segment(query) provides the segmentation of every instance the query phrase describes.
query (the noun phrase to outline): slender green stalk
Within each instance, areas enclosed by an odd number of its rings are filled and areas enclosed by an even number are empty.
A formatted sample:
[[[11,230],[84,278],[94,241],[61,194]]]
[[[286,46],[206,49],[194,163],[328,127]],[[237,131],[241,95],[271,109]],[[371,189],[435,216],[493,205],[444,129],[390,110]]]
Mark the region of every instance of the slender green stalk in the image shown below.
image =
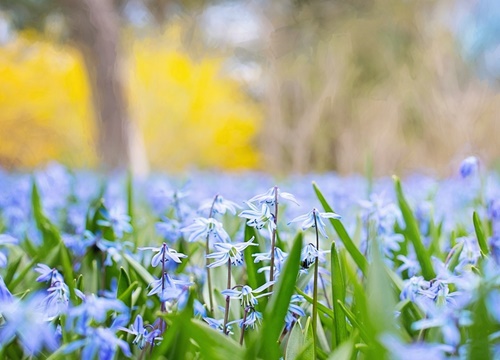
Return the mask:
[[[278,208],[278,187],[276,186],[274,187],[275,199],[274,221],[275,226],[272,233],[271,246],[271,250],[270,277],[270,281],[274,281],[274,274],[275,254],[275,250],[276,234],[277,230]],[[272,285],[269,290],[272,291]]]
[[[313,334],[314,348],[314,352],[316,355],[317,335],[317,329],[318,295],[318,285],[319,263],[319,256],[316,256],[315,261],[314,277],[313,294],[313,305],[312,322]],[[316,250],[319,251],[319,238],[317,222],[316,212],[314,212],[314,216],[316,240]]]
[[[209,296],[210,313],[213,315],[214,309],[214,305],[212,287],[210,271],[210,268],[207,266],[210,264],[210,260],[207,256],[206,259],[206,264],[207,280]],[[211,206],[209,215],[209,219],[213,217],[213,209],[216,201],[219,195],[215,195],[215,196]],[[206,255],[210,255],[209,244],[209,233],[207,233],[206,240]]]
[[[321,283],[322,288],[326,303],[327,307],[330,308],[331,308],[331,306],[327,292],[323,277],[319,273],[319,279]]]
[[[230,297],[226,295],[226,303],[224,317],[224,321],[223,328],[224,334],[228,335],[229,331],[227,330],[227,326],[229,313],[230,301]],[[227,285],[227,289],[231,289],[231,259],[228,259],[228,274]]]
[[[245,324],[248,312],[248,308],[245,308],[244,317],[243,317],[241,333],[240,338],[240,345],[243,345],[245,329]]]

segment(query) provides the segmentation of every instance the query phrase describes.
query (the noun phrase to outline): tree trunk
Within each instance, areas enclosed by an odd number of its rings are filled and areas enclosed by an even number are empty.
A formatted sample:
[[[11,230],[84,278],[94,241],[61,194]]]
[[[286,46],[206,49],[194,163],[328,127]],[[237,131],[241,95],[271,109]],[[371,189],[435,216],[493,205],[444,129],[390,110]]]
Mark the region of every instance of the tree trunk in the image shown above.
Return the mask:
[[[67,18],[71,36],[81,50],[87,71],[92,94],[94,109],[98,132],[98,149],[103,164],[107,169],[124,168],[128,166],[130,161],[130,137],[131,129],[128,117],[122,77],[119,64],[119,49],[120,45],[119,32],[119,19],[112,0],[60,0],[64,12]]]

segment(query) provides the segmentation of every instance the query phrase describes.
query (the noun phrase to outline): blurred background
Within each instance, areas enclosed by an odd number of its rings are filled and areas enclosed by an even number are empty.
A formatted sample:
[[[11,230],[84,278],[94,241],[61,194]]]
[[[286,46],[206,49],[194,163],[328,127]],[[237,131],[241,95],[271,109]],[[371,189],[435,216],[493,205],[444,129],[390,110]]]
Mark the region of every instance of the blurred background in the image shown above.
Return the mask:
[[[447,176],[466,155],[477,155],[489,166],[499,165],[500,149],[497,142],[500,126],[500,2],[493,0],[470,1],[432,0],[242,0],[238,1],[168,0],[0,0],[0,167],[7,169],[30,169],[54,160],[75,168],[111,169],[131,166],[136,173],[145,174],[151,170],[184,171],[191,168],[215,170],[256,170],[279,174],[334,170],[342,174],[371,172],[377,176],[418,171]]]

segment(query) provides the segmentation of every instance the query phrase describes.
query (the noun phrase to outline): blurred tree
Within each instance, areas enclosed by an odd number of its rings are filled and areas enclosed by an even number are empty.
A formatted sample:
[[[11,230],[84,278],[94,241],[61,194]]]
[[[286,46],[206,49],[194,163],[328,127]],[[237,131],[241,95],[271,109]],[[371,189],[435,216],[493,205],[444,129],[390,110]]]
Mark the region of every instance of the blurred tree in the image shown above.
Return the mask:
[[[459,11],[464,14],[459,21],[457,33],[461,42],[463,51],[468,61],[474,63],[482,76],[493,80],[500,84],[500,2],[495,0],[479,0],[481,1],[469,2],[462,1],[458,3]]]
[[[61,35],[70,39],[82,53],[87,70],[91,90],[98,130],[98,148],[105,166],[111,168],[128,166],[130,158],[131,130],[130,122],[128,117],[119,60],[119,21],[115,3],[111,0],[5,0],[0,3],[1,9],[5,10],[11,16],[13,24],[18,28],[31,28],[44,32],[56,19],[63,20],[66,31]]]

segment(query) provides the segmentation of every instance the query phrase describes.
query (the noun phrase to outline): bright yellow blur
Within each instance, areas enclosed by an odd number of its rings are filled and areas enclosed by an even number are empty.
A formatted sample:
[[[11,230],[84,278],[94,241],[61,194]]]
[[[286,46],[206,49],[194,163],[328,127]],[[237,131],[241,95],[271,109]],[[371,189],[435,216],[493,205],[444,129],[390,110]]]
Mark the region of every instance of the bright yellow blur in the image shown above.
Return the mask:
[[[196,61],[180,50],[179,28],[173,25],[163,36],[134,40],[123,65],[127,75],[130,118],[137,123],[151,165],[155,168],[180,170],[190,165],[206,168],[236,169],[257,167],[259,156],[252,143],[262,117],[261,111],[242,91],[236,82],[224,77],[221,73],[223,58],[206,58]],[[9,167],[32,167],[54,159],[75,167],[87,167],[96,165],[97,160],[94,143],[95,128],[89,88],[82,60],[78,52],[71,48],[53,43],[27,34],[22,34],[14,41],[0,48],[0,164]]]

